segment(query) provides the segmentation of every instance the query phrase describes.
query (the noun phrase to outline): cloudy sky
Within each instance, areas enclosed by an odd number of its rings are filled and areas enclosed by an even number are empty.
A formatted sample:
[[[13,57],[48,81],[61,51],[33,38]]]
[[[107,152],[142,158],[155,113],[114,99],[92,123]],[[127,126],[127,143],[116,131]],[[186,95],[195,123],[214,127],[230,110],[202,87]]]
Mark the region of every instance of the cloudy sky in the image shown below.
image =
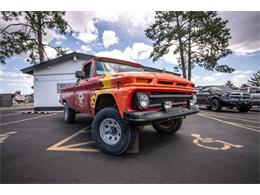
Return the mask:
[[[65,18],[69,23],[73,29],[74,33],[66,35],[59,35],[52,31],[48,31],[47,35],[43,40],[53,45],[60,45],[72,51],[80,52],[95,55],[112,57],[135,61],[148,66],[156,67],[161,69],[165,68],[172,71],[177,62],[176,57],[170,54],[165,56],[155,64],[149,59],[149,55],[152,50],[152,42],[145,37],[144,31],[153,21],[154,12],[116,12],[67,12]],[[247,79],[255,72],[260,69],[260,12],[218,12],[221,17],[229,20],[228,26],[231,30],[232,39],[230,42],[230,47],[234,53],[221,60],[221,63],[227,64],[235,68],[236,71],[230,74],[211,71],[206,71],[201,68],[194,68],[192,78],[196,85],[219,84],[223,84],[229,79],[233,81],[235,85],[239,86],[243,83],[246,83]],[[28,75],[22,74],[19,70],[30,65],[25,59],[25,55],[19,55],[7,60],[7,64],[0,66],[0,93],[7,92],[13,92],[18,89],[25,93],[32,93],[32,77]],[[47,52],[49,59],[56,56],[54,49],[48,49]]]

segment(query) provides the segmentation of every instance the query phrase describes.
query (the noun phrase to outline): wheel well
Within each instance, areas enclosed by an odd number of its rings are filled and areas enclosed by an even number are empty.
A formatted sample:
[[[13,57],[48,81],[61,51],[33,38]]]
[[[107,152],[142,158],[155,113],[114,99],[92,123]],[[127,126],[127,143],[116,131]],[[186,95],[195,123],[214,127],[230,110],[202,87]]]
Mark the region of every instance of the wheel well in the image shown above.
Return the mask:
[[[117,105],[115,100],[113,96],[114,95],[108,94],[101,94],[103,95],[99,95],[96,103],[95,110],[95,114],[99,112],[102,109],[106,107],[112,107],[117,109]]]
[[[211,98],[210,103],[215,99],[217,99],[218,101],[219,98],[215,96]]]

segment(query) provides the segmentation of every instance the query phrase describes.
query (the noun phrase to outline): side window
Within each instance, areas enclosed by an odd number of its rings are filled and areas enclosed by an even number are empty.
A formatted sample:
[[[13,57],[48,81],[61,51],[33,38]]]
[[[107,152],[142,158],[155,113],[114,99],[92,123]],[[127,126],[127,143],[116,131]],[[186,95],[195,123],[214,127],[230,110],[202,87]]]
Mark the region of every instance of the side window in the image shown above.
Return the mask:
[[[241,91],[246,92],[248,91],[248,88],[241,88]]]
[[[260,93],[260,88],[250,88],[250,93]]]
[[[203,88],[201,91],[204,92],[208,92],[212,89],[208,87]]]
[[[87,78],[91,78],[92,76],[92,72],[91,63],[87,64],[84,66],[84,77]]]

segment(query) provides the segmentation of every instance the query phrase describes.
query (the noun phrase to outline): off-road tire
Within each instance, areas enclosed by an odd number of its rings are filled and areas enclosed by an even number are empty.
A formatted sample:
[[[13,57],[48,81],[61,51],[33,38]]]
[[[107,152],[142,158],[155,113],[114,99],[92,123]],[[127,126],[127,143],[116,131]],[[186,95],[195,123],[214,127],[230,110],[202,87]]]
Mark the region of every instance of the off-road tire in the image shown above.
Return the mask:
[[[212,111],[217,112],[221,111],[222,110],[222,106],[218,99],[214,98],[211,102],[211,105],[210,106]]]
[[[249,106],[238,106],[237,108],[239,112],[247,112],[252,108]]]
[[[129,125],[121,118],[119,111],[114,108],[109,107],[101,110],[97,113],[92,123],[92,137],[97,147],[98,148],[103,152],[107,154],[114,155],[120,155],[124,153],[130,148],[132,147],[131,144],[134,143],[135,139],[135,133],[134,129],[131,129]],[[118,142],[113,145],[110,145],[103,140],[101,136],[101,124],[105,119],[109,119],[110,118],[116,121],[120,128],[121,132],[121,136]]]
[[[63,117],[64,115],[64,121],[69,124],[72,123],[76,122],[75,121],[75,116],[76,114],[74,110],[70,108],[69,107],[66,102],[65,104],[64,102],[64,112]]]
[[[167,122],[169,125],[165,125],[166,122],[165,122],[159,123],[154,123],[153,126],[155,130],[159,133],[167,134],[171,134],[175,133],[180,130],[180,127],[181,129],[183,123],[183,119],[181,118],[177,119],[175,119],[168,121]],[[172,123],[172,124],[169,123],[173,122]]]

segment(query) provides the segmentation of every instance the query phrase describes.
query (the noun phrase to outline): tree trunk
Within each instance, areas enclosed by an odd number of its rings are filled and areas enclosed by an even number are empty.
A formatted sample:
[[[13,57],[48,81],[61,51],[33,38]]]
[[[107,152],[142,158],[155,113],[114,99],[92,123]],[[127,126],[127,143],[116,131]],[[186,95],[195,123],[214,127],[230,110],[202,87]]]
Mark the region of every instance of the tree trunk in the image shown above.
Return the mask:
[[[183,47],[183,43],[182,42],[180,33],[179,31],[178,34],[178,39],[180,50],[180,54],[181,62],[182,72],[183,78],[184,78],[188,77],[186,75],[186,69],[184,57]],[[176,19],[177,23],[177,26],[179,30],[180,31],[179,17],[178,14]]]
[[[42,41],[42,17],[40,12],[37,12],[37,33],[38,49],[40,63],[45,61],[44,50],[44,49]]]
[[[192,70],[191,63],[191,21],[192,23],[191,19],[191,15],[189,18],[189,28],[188,43],[188,68],[187,66],[188,70],[188,80],[191,80],[191,68]]]

